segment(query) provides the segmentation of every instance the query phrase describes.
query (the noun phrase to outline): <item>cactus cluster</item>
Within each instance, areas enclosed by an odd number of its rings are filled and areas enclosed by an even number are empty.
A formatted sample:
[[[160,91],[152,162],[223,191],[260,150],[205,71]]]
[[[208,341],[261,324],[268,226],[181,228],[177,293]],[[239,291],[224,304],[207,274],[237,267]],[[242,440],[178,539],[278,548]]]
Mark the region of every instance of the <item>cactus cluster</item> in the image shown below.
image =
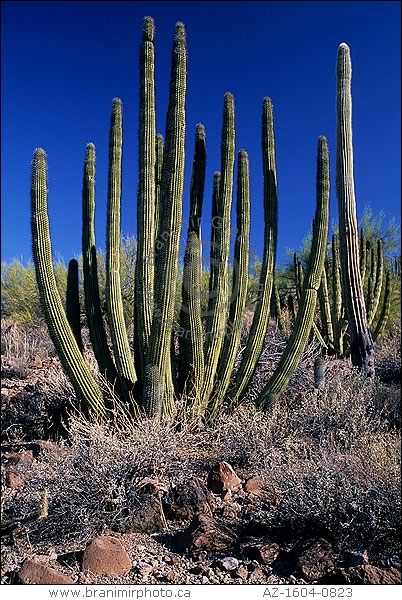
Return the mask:
[[[248,338],[237,371],[232,375],[239,348],[248,285],[250,222],[250,188],[248,154],[244,149],[236,153],[235,105],[232,93],[224,96],[220,170],[214,174],[210,242],[209,301],[206,315],[201,310],[202,243],[201,228],[206,170],[206,133],[203,124],[196,125],[194,155],[190,189],[190,210],[184,259],[179,321],[175,322],[175,300],[179,269],[185,158],[187,63],[185,28],[178,22],[173,42],[169,99],[164,137],[156,131],[154,24],[149,16],[144,21],[140,60],[139,178],[137,198],[137,247],[133,314],[134,336],[130,341],[125,325],[120,284],[120,219],[122,139],[122,101],[113,99],[109,144],[109,166],[107,212],[106,285],[107,320],[101,312],[94,224],[95,206],[95,145],[86,146],[83,181],[82,218],[83,285],[86,317],[93,350],[102,376],[126,404],[149,415],[174,416],[179,396],[206,418],[213,419],[223,406],[234,407],[244,399],[262,351],[273,302],[280,325],[280,300],[274,281],[277,238],[278,201],[273,110],[270,97],[264,99],[262,109],[262,141],[264,196],[264,246],[258,297]],[[390,277],[384,274],[380,249],[369,254],[364,240],[364,251],[344,240],[354,199],[344,192],[344,182],[351,180],[346,157],[351,151],[347,53],[341,44],[340,51],[339,129],[337,169],[337,186],[342,216],[340,248],[337,238],[332,242],[332,274],[325,268],[329,209],[329,155],[326,137],[319,137],[317,152],[317,193],[311,256],[306,274],[296,258],[298,311],[286,349],[273,374],[255,401],[258,407],[269,408],[284,391],[298,363],[311,330],[327,348],[339,346],[344,338],[346,314],[352,354],[364,339],[363,317],[374,327],[373,336],[380,335],[389,305]],[[41,302],[51,336],[83,408],[105,418],[109,411],[108,399],[84,360],[79,327],[78,280],[77,264],[72,262],[66,316],[54,279],[47,207],[47,168],[44,150],[38,149],[34,153],[31,188],[33,253]],[[237,166],[236,233],[232,283],[229,264],[232,197]],[[350,307],[343,288],[361,289],[366,280],[367,306]],[[315,322],[317,300],[321,307],[322,331]],[[384,294],[377,290],[384,280]]]

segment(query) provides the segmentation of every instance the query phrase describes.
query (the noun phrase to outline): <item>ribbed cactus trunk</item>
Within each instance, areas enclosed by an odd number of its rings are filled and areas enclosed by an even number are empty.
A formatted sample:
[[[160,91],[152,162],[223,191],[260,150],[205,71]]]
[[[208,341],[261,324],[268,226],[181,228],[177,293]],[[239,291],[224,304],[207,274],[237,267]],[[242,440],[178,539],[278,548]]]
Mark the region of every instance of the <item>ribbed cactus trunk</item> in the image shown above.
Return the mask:
[[[284,334],[286,330],[285,324],[282,311],[280,296],[278,286],[274,280],[273,287],[274,303],[275,309],[275,313],[278,327],[281,334]]]
[[[274,403],[286,388],[290,378],[298,364],[307,341],[314,321],[318,290],[320,285],[324,266],[328,231],[329,209],[329,161],[327,141],[325,137],[320,137],[318,142],[317,161],[317,204],[313,228],[313,238],[308,271],[304,281],[303,291],[295,325],[286,348],[277,367],[268,383],[262,391],[256,401],[257,406],[266,409],[271,409]]]
[[[224,400],[229,384],[239,345],[247,296],[249,260],[250,230],[250,189],[248,156],[245,150],[240,150],[238,157],[237,198],[237,233],[235,242],[232,289],[230,304],[229,316],[225,331],[225,336],[216,374],[216,383],[208,407],[209,417],[214,418],[218,413]]]
[[[273,285],[277,238],[277,182],[275,148],[274,128],[272,103],[270,98],[265,98],[263,103],[262,120],[262,140],[264,187],[264,219],[265,223],[263,259],[259,283],[259,295],[246,347],[232,386],[228,394],[231,406],[234,406],[243,396],[256,368],[263,346],[269,322],[271,294]]]
[[[359,241],[357,224],[353,169],[352,120],[351,77],[351,61],[349,47],[343,42],[339,47],[337,61],[337,140],[336,163],[336,185],[338,201],[338,208],[342,286],[342,292],[346,316],[349,326],[351,359],[353,365],[359,368],[368,375],[374,375],[374,348],[368,325],[359,260]]]
[[[232,93],[225,93],[221,147],[221,174],[216,204],[213,208],[212,222],[209,296],[207,325],[204,355],[205,370],[202,397],[202,403],[206,407],[213,389],[219,357],[224,340],[227,315],[229,277],[228,263],[230,248],[230,222],[233,186],[233,177],[235,154],[235,123],[234,100]]]
[[[384,276],[384,259],[382,245],[382,241],[377,239],[376,249],[375,247],[376,255],[376,268],[375,275],[373,272],[373,281],[374,289],[373,298],[371,304],[367,308],[367,312],[368,324],[370,328],[373,323],[379,306]]]
[[[163,160],[164,142],[162,134],[158,133],[156,137],[156,143],[155,147],[156,149],[155,178],[155,231],[154,244],[158,238],[160,233],[161,211],[161,204],[160,200],[161,190],[161,184]],[[154,263],[156,266],[157,254],[157,249],[155,245],[154,251],[154,255],[155,259]],[[154,266],[154,275],[156,271]]]
[[[138,376],[140,380],[148,347],[151,330],[153,307],[154,277],[154,259],[156,228],[160,222],[156,218],[156,150],[157,146],[156,137],[155,92],[154,72],[155,68],[154,33],[154,20],[150,17],[146,17],[144,21],[143,38],[140,51],[140,110],[139,133],[139,181],[137,201],[137,250],[135,274],[135,321],[134,325]]]
[[[182,292],[182,301],[179,326],[179,372],[178,385],[179,393],[185,392],[191,403],[200,403],[204,374],[204,356],[203,352],[204,336],[201,308],[201,287],[202,267],[201,224],[206,165],[206,149],[205,130],[202,124],[196,126],[195,148],[190,190],[190,212],[184,261]]]
[[[76,393],[84,408],[99,416],[106,416],[104,400],[101,391],[84,360],[75,339],[65,313],[57,287],[53,267],[51,243],[47,202],[47,168],[45,152],[41,149],[37,149],[34,154],[32,166],[31,193],[31,211],[32,245],[37,283],[42,307],[50,336],[58,353],[62,364],[68,375]]]
[[[144,408],[147,414],[154,415],[163,409],[164,398],[151,397],[150,389],[159,390],[167,399],[170,404],[173,396],[173,384],[171,370],[170,348],[174,314],[182,212],[182,201],[184,174],[185,144],[185,120],[186,72],[187,55],[184,24],[177,23],[172,53],[172,64],[169,102],[167,116],[160,199],[162,209],[161,213],[160,232],[156,243],[158,256],[155,285],[154,308],[151,333],[146,360],[146,370],[157,384],[144,381]]]
[[[377,322],[372,332],[372,336],[374,341],[383,334],[387,322],[390,314],[391,305],[392,287],[392,280],[391,271],[387,270],[385,277],[385,283],[384,296],[382,304],[380,308]]]
[[[86,148],[83,178],[82,213],[82,244],[83,266],[83,280],[86,315],[92,347],[100,372],[114,389],[117,394],[120,390],[118,376],[108,344],[101,308],[99,288],[95,234],[95,148],[94,144],[88,144]]]
[[[107,217],[106,262],[106,300],[108,311],[109,323],[116,365],[125,400],[134,403],[134,385],[137,379],[132,355],[128,340],[124,317],[120,277],[120,245],[121,241],[120,230],[121,178],[122,162],[122,104],[120,99],[115,98],[113,102],[110,131],[109,146],[109,165],[108,188]]]
[[[331,313],[331,309],[329,297],[326,269],[324,265],[321,283],[319,290],[319,301],[321,317],[321,321],[323,332],[324,338],[326,342],[329,346],[333,348],[334,344],[334,337]]]

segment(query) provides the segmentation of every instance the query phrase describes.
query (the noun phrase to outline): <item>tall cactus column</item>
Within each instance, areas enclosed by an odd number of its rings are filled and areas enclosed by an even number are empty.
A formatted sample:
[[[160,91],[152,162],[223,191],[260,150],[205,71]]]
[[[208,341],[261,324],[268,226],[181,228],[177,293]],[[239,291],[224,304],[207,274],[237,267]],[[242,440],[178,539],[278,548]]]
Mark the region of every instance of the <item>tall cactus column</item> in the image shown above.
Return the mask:
[[[262,120],[262,140],[264,187],[264,216],[265,222],[263,260],[259,284],[260,294],[257,303],[249,336],[240,366],[236,374],[233,386],[229,393],[230,402],[234,405],[241,399],[253,375],[262,350],[269,322],[271,294],[273,285],[277,238],[277,220],[278,216],[277,203],[277,181],[275,147],[274,127],[272,102],[270,98],[265,98],[263,103]]]
[[[108,345],[105,327],[103,322],[100,299],[95,234],[95,147],[92,143],[86,145],[83,179],[82,210],[82,244],[83,266],[83,280],[86,314],[90,337],[94,353],[100,372],[114,389],[117,394],[120,390],[117,371]]]
[[[137,379],[125,325],[120,280],[120,213],[121,191],[122,141],[122,104],[120,99],[114,98],[113,103],[110,132],[109,154],[108,200],[107,207],[107,237],[106,260],[106,297],[111,335],[117,369],[122,387],[122,391],[127,401],[134,402],[133,387]]]
[[[250,220],[250,189],[248,156],[246,150],[240,150],[238,157],[237,202],[236,210],[237,214],[237,231],[234,252],[233,277],[229,316],[226,333],[218,365],[215,388],[209,402],[209,413],[212,418],[218,413],[226,393],[235,361],[239,345],[247,296],[249,256]]]
[[[143,39],[140,52],[140,113],[139,136],[139,179],[137,209],[137,251],[135,275],[135,343],[138,344],[137,356],[140,362],[137,366],[137,371],[141,374],[143,367],[143,362],[147,351],[151,329],[153,306],[154,276],[154,246],[157,223],[155,212],[156,178],[156,133],[154,63],[154,23],[152,17],[146,17],[144,21]]]
[[[336,163],[336,185],[338,201],[338,208],[342,286],[342,291],[346,317],[349,325],[351,358],[353,365],[361,369],[368,375],[374,375],[374,351],[372,338],[369,329],[364,298],[359,256],[359,241],[357,224],[353,169],[352,120],[351,77],[351,62],[349,46],[343,43],[339,46],[337,60],[337,140]]]
[[[203,339],[204,335],[201,311],[201,279],[202,275],[201,236],[201,221],[205,179],[206,161],[206,151],[205,130],[203,124],[198,124],[196,128],[195,149],[190,190],[190,212],[183,272],[182,303],[180,314],[179,345],[179,378],[178,385],[180,393],[186,388],[187,395],[191,397],[192,402],[200,400],[204,374]]]
[[[324,266],[328,231],[329,209],[329,161],[327,141],[325,137],[320,137],[318,142],[317,163],[317,205],[315,217],[313,224],[313,237],[308,272],[304,281],[304,287],[295,325],[284,353],[274,373],[256,401],[257,406],[270,409],[275,401],[286,388],[290,378],[299,363],[302,353],[309,336],[314,321],[318,290],[320,285]]]
[[[100,416],[105,416],[105,405],[101,391],[84,360],[75,339],[65,313],[57,287],[53,267],[50,233],[47,203],[47,168],[45,152],[41,149],[37,149],[34,154],[32,166],[31,197],[32,213],[31,217],[33,257],[41,303],[50,336],[55,346],[63,366],[69,377],[76,393],[85,408]]]
[[[158,256],[156,271],[153,320],[146,362],[147,379],[144,383],[143,407],[148,414],[154,415],[164,410],[162,386],[165,381],[169,381],[168,371],[171,367],[170,353],[171,335],[173,325],[182,213],[182,200],[184,177],[185,139],[185,106],[187,65],[187,55],[184,24],[178,22],[173,43],[169,102],[167,116],[160,196],[161,210],[160,232],[156,245]],[[161,391],[156,394],[154,390]]]
[[[227,315],[228,289],[228,261],[230,249],[230,222],[233,186],[233,177],[235,154],[235,123],[234,100],[232,93],[225,93],[221,147],[221,175],[216,203],[213,207],[212,223],[209,295],[207,326],[204,355],[205,367],[204,386],[202,396],[202,401],[206,407],[213,388],[219,356],[223,345]]]

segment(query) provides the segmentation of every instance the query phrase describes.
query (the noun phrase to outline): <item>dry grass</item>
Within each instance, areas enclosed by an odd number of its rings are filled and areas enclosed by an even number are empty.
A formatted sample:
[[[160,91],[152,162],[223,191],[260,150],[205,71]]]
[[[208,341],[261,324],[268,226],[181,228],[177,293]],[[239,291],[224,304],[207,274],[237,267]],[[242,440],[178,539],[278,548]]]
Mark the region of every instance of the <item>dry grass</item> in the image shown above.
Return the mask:
[[[118,404],[113,425],[107,426],[88,421],[78,413],[71,415],[68,427],[68,443],[64,446],[62,460],[56,461],[49,455],[40,455],[23,487],[7,491],[4,507],[10,516],[23,516],[38,510],[38,497],[46,488],[48,495],[48,518],[26,525],[25,533],[36,548],[46,552],[49,547],[65,544],[69,540],[79,546],[92,536],[107,528],[123,530],[140,499],[142,478],[149,476],[176,483],[185,480],[192,474],[205,476],[209,467],[218,460],[228,460],[240,474],[256,474],[268,480],[277,492],[278,501],[274,509],[262,505],[256,508],[252,518],[273,533],[279,531],[300,535],[318,533],[325,535],[342,550],[359,547],[368,549],[372,555],[381,558],[400,552],[400,401],[398,385],[384,383],[380,378],[366,379],[353,372],[347,362],[334,359],[328,361],[326,383],[322,389],[314,390],[312,365],[316,352],[314,345],[308,348],[289,389],[271,415],[257,412],[251,402],[241,406],[232,416],[222,415],[213,426],[208,427],[195,423],[182,412],[180,424],[146,420],[134,425]],[[377,361],[386,361],[388,371],[400,368],[399,338],[384,342]],[[279,355],[281,342],[275,338],[265,349],[267,363],[269,347]],[[273,366],[262,362],[257,384]],[[56,388],[48,387],[49,401]]]

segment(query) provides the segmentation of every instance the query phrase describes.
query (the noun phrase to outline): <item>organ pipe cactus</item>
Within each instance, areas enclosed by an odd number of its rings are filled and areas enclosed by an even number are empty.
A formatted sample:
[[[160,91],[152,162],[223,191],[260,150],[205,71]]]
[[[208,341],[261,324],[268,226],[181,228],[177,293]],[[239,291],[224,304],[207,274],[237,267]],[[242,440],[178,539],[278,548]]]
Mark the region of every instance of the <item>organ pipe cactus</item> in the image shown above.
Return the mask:
[[[204,336],[201,309],[201,285],[202,267],[200,227],[201,223],[206,164],[206,153],[205,130],[203,124],[198,124],[196,130],[195,149],[190,194],[190,213],[184,262],[182,293],[182,303],[180,317],[179,344],[180,365],[179,374],[179,389],[182,392],[186,386],[186,391],[200,402],[204,373]]]
[[[373,329],[372,334],[373,340],[376,340],[384,331],[387,322],[389,317],[391,306],[392,284],[392,280],[391,271],[387,270],[385,277],[385,281],[384,296],[383,301],[377,323]]]
[[[117,369],[122,388],[122,393],[127,401],[134,402],[133,388],[137,378],[125,325],[120,280],[120,217],[121,183],[122,143],[122,104],[120,99],[115,98],[113,102],[110,131],[109,146],[109,166],[108,189],[107,218],[106,276],[106,301],[108,309],[110,331]]]
[[[235,125],[234,102],[232,94],[226,93],[224,101],[224,106],[221,151],[221,171],[220,182],[216,202],[213,207],[212,222],[212,243],[211,248],[209,297],[207,327],[204,354],[205,370],[203,392],[202,390],[203,405],[207,404],[212,391],[219,357],[224,340],[227,315],[228,289],[228,262],[230,247],[230,219],[232,199],[234,161],[235,157]]]
[[[187,53],[184,24],[177,23],[172,53],[172,64],[169,102],[167,115],[160,195],[161,208],[160,221],[160,233],[157,240],[158,263],[156,271],[154,304],[151,333],[145,363],[150,373],[154,374],[161,383],[170,378],[167,371],[171,369],[170,353],[171,335],[174,316],[174,308],[179,255],[180,229],[182,214],[182,198],[184,178],[185,136],[185,104],[187,77],[186,67]],[[164,399],[158,399],[150,405],[147,400],[143,406],[148,415],[154,414],[154,406],[161,406]],[[144,382],[144,396],[149,399],[150,393],[146,388],[148,384]],[[172,385],[168,384],[168,392],[172,398],[173,392]]]
[[[349,47],[343,42],[338,48],[337,67],[337,131],[336,154],[336,186],[338,201],[338,213],[339,223],[342,290],[345,312],[349,327],[351,359],[353,365],[361,369],[368,375],[374,375],[374,351],[372,338],[370,333],[364,300],[362,280],[359,262],[359,245],[357,225],[353,170],[352,119],[351,82],[351,61]]]
[[[237,228],[234,252],[233,277],[229,316],[225,332],[225,336],[218,367],[215,388],[211,396],[208,409],[213,418],[216,415],[224,399],[229,384],[239,345],[243,322],[243,316],[246,303],[248,278],[250,223],[250,190],[248,154],[242,149],[238,155],[237,202]]]
[[[139,180],[137,206],[137,251],[135,275],[135,320],[136,342],[138,346],[139,371],[142,372],[142,364],[148,348],[151,330],[153,306],[155,237],[160,222],[156,215],[156,190],[160,158],[157,166],[156,157],[160,152],[159,141],[156,137],[155,92],[154,72],[155,68],[154,31],[154,20],[148,16],[144,21],[143,38],[140,51],[140,114],[139,137]]]
[[[262,122],[262,141],[264,188],[264,219],[265,223],[263,259],[259,283],[260,292],[245,350],[232,386],[228,393],[230,403],[233,407],[243,396],[256,368],[262,349],[269,322],[270,305],[273,282],[277,240],[277,183],[274,127],[272,103],[271,98],[265,98],[263,103]]]
[[[95,150],[94,144],[88,144],[86,148],[83,178],[82,211],[82,245],[83,267],[83,282],[86,314],[91,342],[95,356],[100,372],[114,389],[119,392],[118,376],[112,356],[108,346],[107,337],[102,315],[100,300],[95,233]]]
[[[106,416],[105,404],[102,393],[83,358],[67,319],[56,284],[53,267],[51,243],[47,204],[47,171],[46,156],[44,150],[39,148],[35,151],[32,166],[31,192],[32,230],[32,248],[39,294],[42,308],[51,338],[60,357],[62,364],[70,379],[76,393],[84,408],[101,416]]]
[[[205,132],[203,125],[197,126],[190,196],[190,213],[183,272],[182,299],[179,326],[175,332],[174,312],[178,274],[184,176],[186,71],[187,55],[184,26],[178,22],[173,43],[169,100],[164,140],[156,131],[154,71],[154,23],[150,17],[145,19],[141,48],[140,81],[139,181],[137,199],[138,244],[135,280],[134,361],[123,317],[120,277],[120,222],[122,135],[122,102],[114,98],[110,131],[107,217],[106,284],[107,316],[113,353],[110,349],[100,306],[94,225],[95,197],[95,147],[88,143],[84,162],[82,244],[85,305],[91,340],[100,371],[123,400],[140,405],[146,415],[174,416],[176,396],[185,392],[190,404],[198,406],[208,419],[214,419],[221,408],[236,406],[244,397],[261,355],[269,321],[277,242],[277,182],[272,101],[265,97],[262,112],[262,135],[264,194],[264,250],[259,285],[260,292],[248,339],[236,375],[230,380],[239,345],[247,291],[250,223],[250,185],[247,153],[243,150],[238,153],[237,196],[237,231],[232,289],[229,290],[230,219],[235,155],[234,97],[229,93],[225,95],[221,151],[221,171],[214,174],[208,315],[203,323],[200,295],[202,269],[201,222],[206,165]],[[34,155],[31,192],[33,248],[39,291],[49,329],[63,365],[70,377],[77,395],[87,409],[102,417],[108,413],[100,388],[84,362],[58,295],[53,272],[47,207],[46,164],[44,152],[38,149]],[[307,275],[298,267],[299,312],[288,345],[276,370],[258,398],[257,405],[266,408],[283,392],[299,360],[314,321],[318,289],[321,284],[325,305],[326,299],[323,270],[328,226],[329,167],[327,142],[322,136],[318,141],[317,176],[317,205],[313,229],[312,253]],[[385,302],[376,311],[375,323],[379,332],[387,306]],[[326,325],[330,339],[330,321],[327,317]],[[274,298],[280,307],[277,289]],[[389,284],[384,295],[389,298]]]
[[[325,259],[328,230],[329,208],[329,161],[327,141],[323,136],[318,139],[317,160],[317,205],[313,228],[313,239],[308,271],[304,281],[304,285],[295,325],[284,353],[274,373],[257,398],[256,405],[262,408],[271,409],[276,400],[286,387],[290,377],[294,371],[300,359],[311,330],[314,321],[318,290],[321,282]]]

